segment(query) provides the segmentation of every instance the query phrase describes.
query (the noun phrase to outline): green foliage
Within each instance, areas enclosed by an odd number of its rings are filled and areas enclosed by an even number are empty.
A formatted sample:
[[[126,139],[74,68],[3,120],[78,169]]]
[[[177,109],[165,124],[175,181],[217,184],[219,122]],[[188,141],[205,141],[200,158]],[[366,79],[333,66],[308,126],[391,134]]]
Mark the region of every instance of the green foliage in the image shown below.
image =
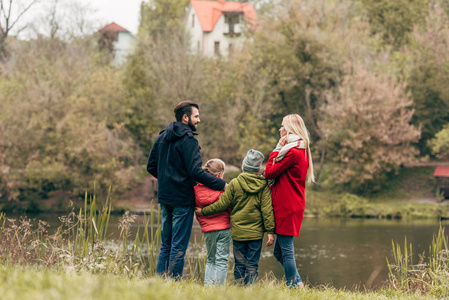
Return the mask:
[[[446,124],[441,131],[438,132],[433,139],[429,140],[428,145],[430,148],[433,154],[437,156],[439,159],[443,159],[445,160],[449,159],[449,124]]]
[[[185,15],[185,11],[189,0],[145,0],[147,1],[142,1],[140,9],[140,19],[139,36],[142,37],[146,36],[155,37],[167,33],[180,30],[183,23],[183,19]]]
[[[350,216],[363,216],[365,215],[365,211],[367,207],[368,202],[366,199],[358,197],[358,196],[350,194],[345,194],[341,199],[338,204],[340,209],[340,214],[345,217]]]
[[[441,83],[449,80],[449,64],[438,65],[436,60],[431,59],[420,62],[411,72],[411,75],[408,81],[409,89],[413,98],[415,113],[413,122],[421,127],[422,136],[419,142],[418,146],[422,154],[429,154],[428,146],[427,142],[434,137],[436,133],[442,130],[444,124],[449,123],[449,91],[448,86]]]
[[[415,57],[409,75],[407,79],[408,89],[411,93],[415,110],[413,122],[421,127],[422,135],[418,145],[422,155],[432,154],[429,148],[427,142],[435,136],[449,120],[449,102],[447,84],[445,84],[449,79],[449,49],[448,44],[449,20],[448,16],[439,5],[434,5],[426,19],[426,23],[425,27],[416,28],[413,33],[413,40],[410,51]]]
[[[250,148],[257,149],[266,154],[270,153],[277,141],[275,137],[275,129],[278,124],[274,124],[270,118],[272,112],[276,109],[273,104],[276,99],[276,95],[268,91],[270,84],[270,75],[253,64],[255,58],[251,53],[247,53],[243,50],[227,61],[221,60],[205,60],[203,66],[209,76],[203,78],[205,86],[205,102],[201,109],[202,119],[206,126],[200,125],[201,131],[199,139],[203,146],[205,157],[219,157],[232,164],[239,165]],[[220,142],[216,143],[219,136]]]
[[[339,217],[362,218],[395,219],[413,220],[420,219],[438,219],[448,217],[448,205],[441,206],[435,203],[410,203],[398,202],[392,199],[385,202],[376,202],[351,194],[337,194],[326,195],[331,199],[323,197],[319,192],[308,195],[308,203],[306,207],[305,213],[311,215],[322,217]]]
[[[157,131],[156,113],[154,109],[156,100],[151,88],[151,78],[149,78],[146,68],[150,67],[143,54],[145,46],[139,43],[135,52],[129,56],[126,64],[122,83],[125,88],[125,94],[123,104],[124,108],[121,117],[127,129],[133,136],[133,137],[139,144],[142,149],[150,149],[153,141],[153,137],[150,133]]]
[[[271,84],[270,89],[274,89],[279,95],[273,115],[275,121],[280,123],[284,115],[291,113],[300,113],[304,118],[315,140],[321,137],[321,133],[315,124],[320,118],[319,111],[325,99],[324,95],[334,88],[340,80],[342,61],[336,52],[332,39],[339,34],[340,26],[334,26],[335,22],[345,23],[345,18],[349,17],[347,7],[343,4],[327,1],[290,1],[278,6],[276,16],[266,18],[260,25],[262,29],[258,31],[254,38],[255,61],[259,71],[270,76]]]
[[[361,0],[367,12],[373,34],[379,34],[383,39],[386,44],[393,45],[396,47],[402,46],[408,42],[409,36],[415,25],[422,25],[428,12],[428,0]]]

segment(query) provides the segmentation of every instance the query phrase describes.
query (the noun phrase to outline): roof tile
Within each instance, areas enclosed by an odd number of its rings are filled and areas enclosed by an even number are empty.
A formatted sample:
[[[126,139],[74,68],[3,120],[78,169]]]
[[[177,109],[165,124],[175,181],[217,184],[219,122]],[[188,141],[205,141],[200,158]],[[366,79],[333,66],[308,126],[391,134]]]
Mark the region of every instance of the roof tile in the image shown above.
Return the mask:
[[[224,12],[243,12],[248,22],[255,26],[257,21],[255,9],[251,3],[247,3],[226,1],[211,1],[191,0],[191,4],[194,9],[196,13],[202,28],[204,32],[209,32],[213,30],[216,24],[223,13]]]
[[[435,171],[434,172],[434,177],[449,177],[449,167],[436,167]]]

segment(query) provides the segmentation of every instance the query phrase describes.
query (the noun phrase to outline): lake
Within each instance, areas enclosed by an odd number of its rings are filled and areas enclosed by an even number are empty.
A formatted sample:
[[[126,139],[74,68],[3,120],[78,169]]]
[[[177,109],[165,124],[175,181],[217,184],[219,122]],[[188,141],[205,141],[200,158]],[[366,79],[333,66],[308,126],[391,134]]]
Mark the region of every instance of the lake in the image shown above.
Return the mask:
[[[376,288],[380,287],[388,278],[388,271],[386,260],[393,261],[392,240],[400,244],[402,250],[404,243],[404,236],[413,246],[414,260],[416,264],[418,255],[424,251],[428,252],[432,239],[433,234],[438,232],[440,222],[436,220],[389,220],[365,219],[314,218],[304,218],[300,236],[294,239],[297,266],[303,281],[309,282],[314,286],[330,284],[338,288],[344,287],[351,289],[367,287]],[[259,266],[259,277],[271,272],[279,279],[284,275],[282,266],[275,259],[272,254],[273,247],[263,247]],[[38,215],[29,215],[29,217],[48,221],[52,228],[56,228],[60,224],[56,215],[52,214],[40,214]],[[199,225],[195,220],[192,233],[191,244],[194,245],[194,240],[201,241],[202,235]],[[112,216],[108,232],[113,232],[114,236],[118,236],[119,231],[117,227],[119,216]],[[139,226],[143,226],[143,216],[138,216],[137,220],[132,229],[134,235]],[[441,223],[448,234],[449,221],[442,221]],[[18,216],[6,215],[11,218]],[[234,275],[229,274],[230,278]]]

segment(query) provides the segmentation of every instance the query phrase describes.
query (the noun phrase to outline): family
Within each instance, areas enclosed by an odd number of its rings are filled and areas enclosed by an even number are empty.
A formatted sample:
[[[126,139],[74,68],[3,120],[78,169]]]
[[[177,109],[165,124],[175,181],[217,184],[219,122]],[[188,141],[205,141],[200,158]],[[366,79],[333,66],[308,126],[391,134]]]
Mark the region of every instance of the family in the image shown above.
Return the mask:
[[[203,168],[199,145],[195,136],[200,121],[198,104],[190,101],[183,101],[174,108],[176,122],[172,122],[159,134],[154,143],[148,160],[147,171],[158,179],[158,200],[162,217],[161,244],[156,270],[158,274],[178,279],[183,275],[184,259],[190,238],[195,213],[202,229],[207,250],[207,259],[204,283],[208,285],[225,284],[227,278],[231,239],[235,264],[234,277],[236,281],[246,284],[254,283],[258,276],[258,264],[261,252],[264,233],[268,233],[267,247],[274,245],[273,255],[283,266],[287,286],[302,288],[303,284],[296,266],[293,237],[299,236],[305,207],[305,184],[314,180],[309,135],[302,118],[296,114],[287,115],[283,119],[280,129],[280,140],[269,156],[265,169],[261,168],[265,157],[260,151],[250,149],[242,163],[242,173],[228,184],[223,179],[225,164],[221,159],[210,159]]]

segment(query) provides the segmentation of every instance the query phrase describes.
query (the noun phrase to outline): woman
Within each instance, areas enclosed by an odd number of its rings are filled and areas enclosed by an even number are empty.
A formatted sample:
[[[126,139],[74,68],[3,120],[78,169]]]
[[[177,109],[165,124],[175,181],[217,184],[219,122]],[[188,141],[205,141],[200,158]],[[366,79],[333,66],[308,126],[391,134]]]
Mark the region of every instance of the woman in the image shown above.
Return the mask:
[[[304,213],[305,203],[305,190],[306,178],[310,182],[314,181],[312,157],[311,155],[309,134],[302,118],[296,114],[284,116],[280,130],[281,137],[277,146],[270,155],[265,171],[265,177],[268,179],[274,179],[275,181],[272,187],[272,199],[276,230],[275,228],[276,238],[274,252],[274,256],[283,266],[288,286],[303,286],[301,278],[296,267],[294,252],[293,237],[299,235]]]

